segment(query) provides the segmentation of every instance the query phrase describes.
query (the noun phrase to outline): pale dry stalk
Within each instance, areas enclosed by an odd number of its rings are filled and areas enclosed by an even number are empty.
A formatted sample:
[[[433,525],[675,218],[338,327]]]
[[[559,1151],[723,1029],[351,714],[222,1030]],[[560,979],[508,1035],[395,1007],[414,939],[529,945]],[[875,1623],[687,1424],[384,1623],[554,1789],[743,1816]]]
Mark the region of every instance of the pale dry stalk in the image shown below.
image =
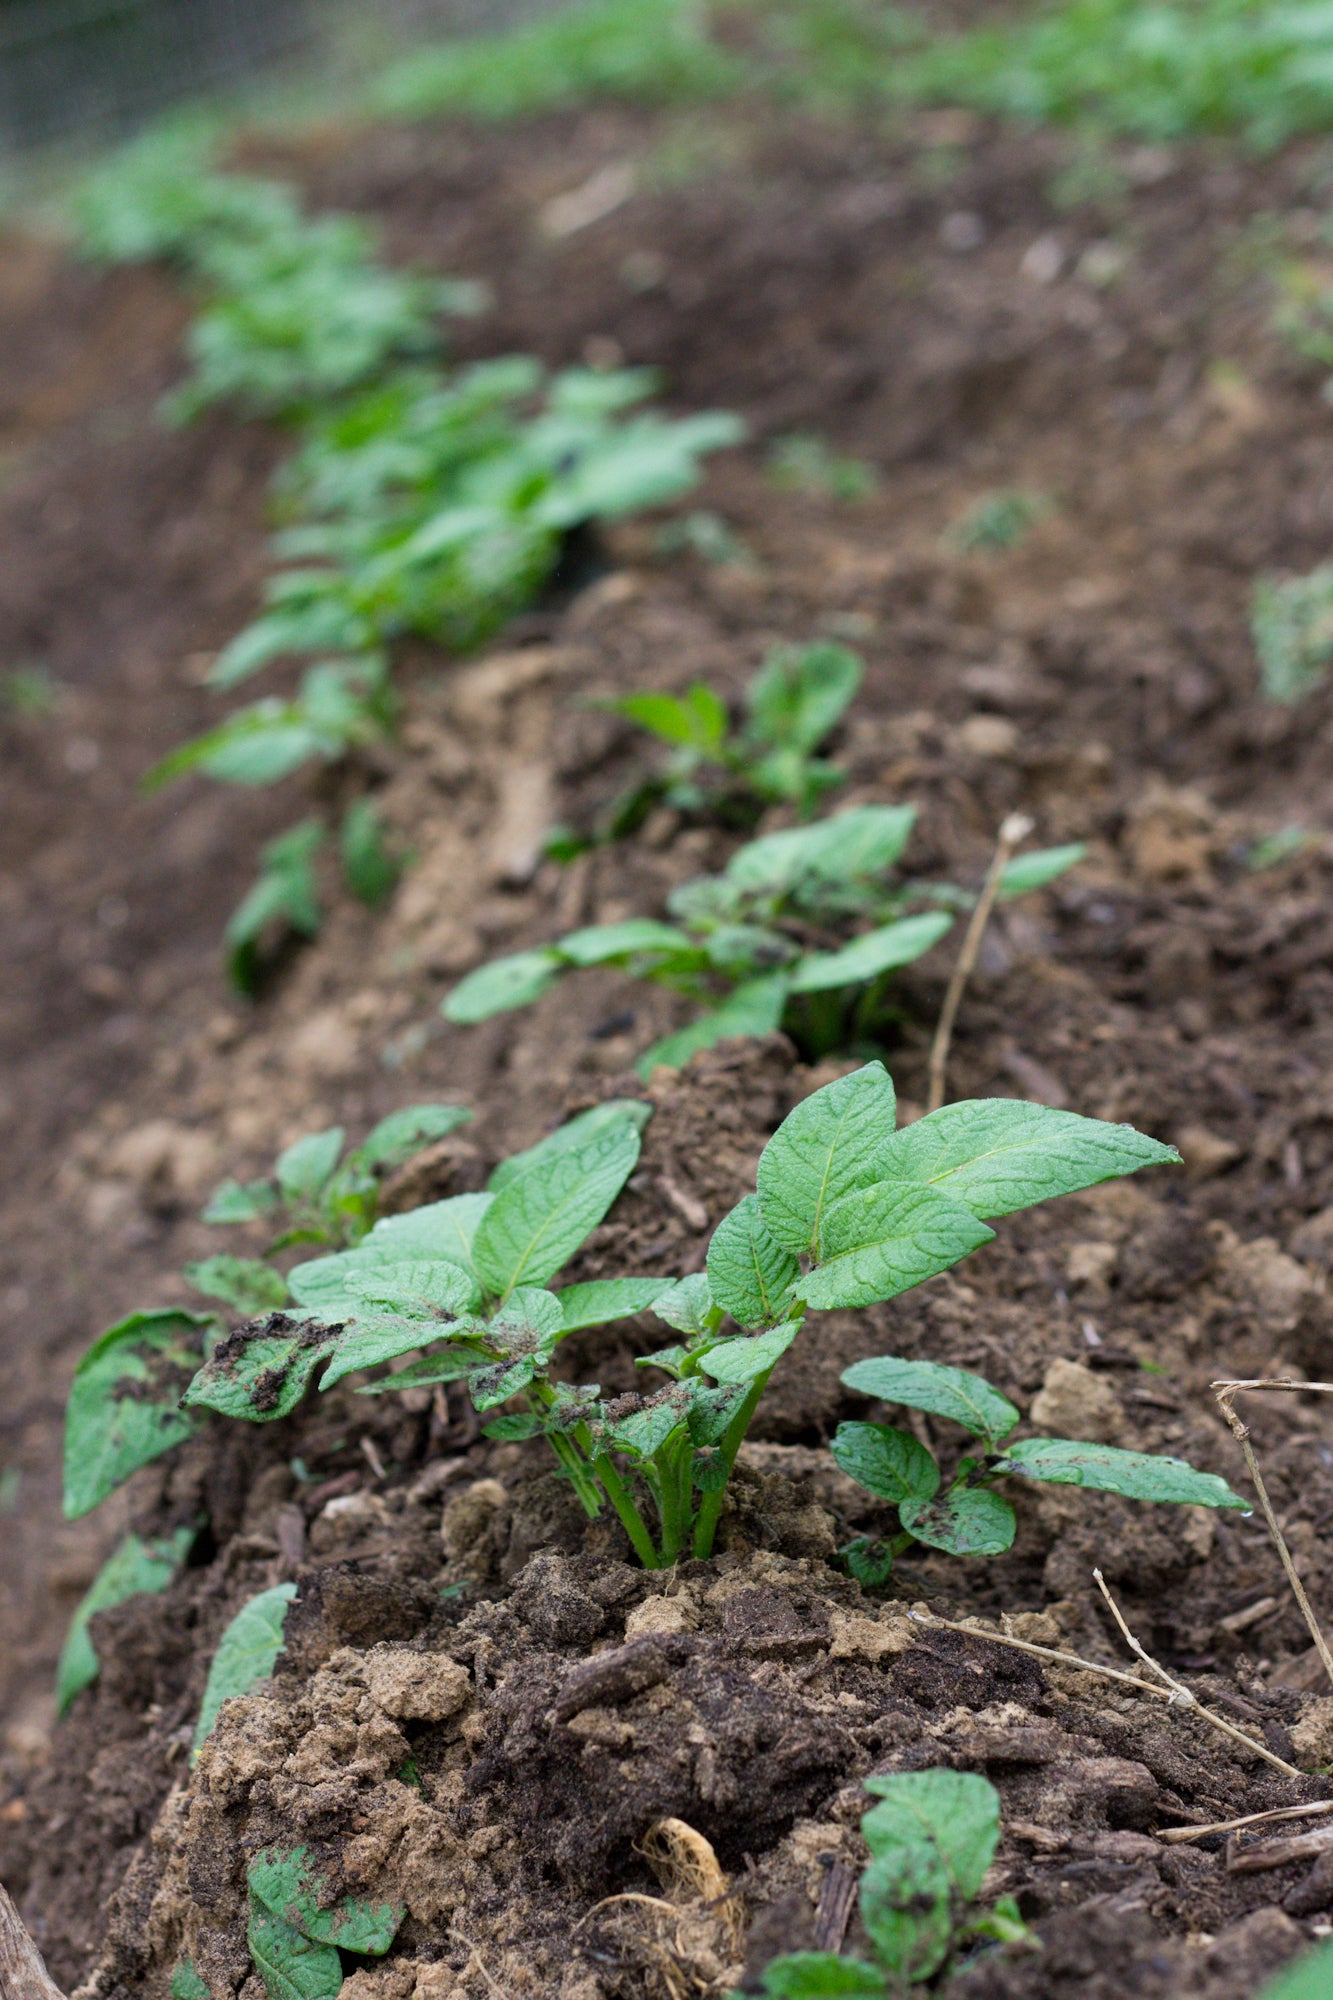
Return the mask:
[[[1278,1552],[1286,1576],[1329,1681],[1333,1684],[1333,1657],[1295,1566],[1266,1489],[1250,1439],[1249,1431],[1234,1409],[1234,1396],[1242,1391],[1293,1393],[1306,1392],[1333,1394],[1333,1384],[1288,1381],[1278,1378],[1260,1378],[1248,1380],[1217,1381],[1211,1385],[1225,1420],[1240,1446],[1266,1522]]]
[[[40,1954],[7,1891],[0,1884],[0,2000],[65,2000],[65,1996],[50,1978]]]
[[[1024,814],[1009,814],[1000,826],[996,848],[980,893],[966,929],[959,955],[948,985],[932,1045],[929,1062],[928,1113],[938,1110],[944,1102],[946,1070],[955,1020],[965,987],[976,965],[985,929],[999,892],[1004,870],[1017,848],[1033,831],[1033,821]]]

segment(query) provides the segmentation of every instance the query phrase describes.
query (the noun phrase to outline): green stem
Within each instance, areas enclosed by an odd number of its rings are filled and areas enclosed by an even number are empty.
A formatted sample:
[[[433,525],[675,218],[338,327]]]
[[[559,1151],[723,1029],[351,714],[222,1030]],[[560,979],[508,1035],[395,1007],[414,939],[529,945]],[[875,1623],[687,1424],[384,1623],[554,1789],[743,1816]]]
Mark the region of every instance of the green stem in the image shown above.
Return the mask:
[[[771,1369],[755,1378],[722,1438],[720,1450],[727,1478],[719,1488],[704,1495],[695,1524],[693,1551],[695,1558],[704,1559],[710,1556],[724,1496],[739,1448],[744,1439],[758,1402],[771,1374]]]
[[[662,1559],[654,1545],[637,1507],[621,1480],[609,1456],[603,1453],[593,1459],[592,1469],[621,1521],[640,1560],[646,1569],[656,1569],[664,1566]]]
[[[569,1439],[556,1433],[548,1433],[548,1442],[560,1463],[570,1478],[581,1504],[590,1519],[596,1519],[601,1513],[601,1496],[587,1466]]]

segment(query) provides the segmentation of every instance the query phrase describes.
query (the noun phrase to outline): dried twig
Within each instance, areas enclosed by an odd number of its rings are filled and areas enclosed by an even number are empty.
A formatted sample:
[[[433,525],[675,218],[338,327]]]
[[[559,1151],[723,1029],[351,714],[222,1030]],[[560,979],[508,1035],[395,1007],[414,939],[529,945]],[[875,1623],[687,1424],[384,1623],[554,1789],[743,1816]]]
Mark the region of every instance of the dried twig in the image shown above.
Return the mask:
[[[827,1871],[816,1914],[813,1948],[817,1951],[840,1953],[857,1895],[858,1877],[854,1870],[841,1860],[834,1860]]]
[[[1156,1830],[1156,1837],[1164,1842],[1176,1844],[1193,1841],[1206,1836],[1238,1831],[1253,1826],[1322,1814],[1333,1810],[1333,1800],[1324,1800],[1310,1803],[1271,1809],[1224,1821],[1193,1825],[1169,1827]]]
[[[1333,1850],[1333,1826],[1325,1825],[1294,1836],[1262,1843],[1250,1848],[1241,1847],[1234,1834],[1229,1844],[1225,1864],[1228,1873],[1243,1874],[1262,1872]]]
[[[1192,1709],[1222,1732],[1288,1775],[1301,1776],[1300,1771],[1257,1742],[1245,1732],[1202,1704],[1192,1690],[1172,1676],[1149,1655],[1131,1632],[1107,1586],[1100,1569],[1094,1568],[1093,1575],[1118,1627],[1131,1650],[1171,1691],[1171,1700],[1181,1706]]]
[[[64,2000],[64,1995],[50,1978],[40,1954],[7,1891],[0,1884],[0,2000]]]
[[[980,894],[966,929],[959,955],[948,985],[932,1045],[929,1062],[928,1113],[939,1109],[944,1102],[945,1075],[955,1019],[965,987],[976,965],[985,928],[1000,890],[1003,873],[1017,846],[1033,831],[1033,821],[1024,814],[1008,814],[1000,828],[996,847]]]
[[[914,1609],[908,1616],[924,1624],[943,1627],[968,1637],[1007,1647],[1050,1662],[1075,1668],[1127,1686],[1139,1694],[1177,1706],[1193,1705],[1197,1712],[1229,1734],[1234,1734],[1245,1747],[1286,1774],[1299,1777],[1305,1775],[1242,1732],[1236,1730],[1201,1705],[1187,1688],[1179,1695],[1173,1688],[1159,1687],[1135,1674],[1103,1665],[1078,1655],[950,1620]]]
[[[1239,1443],[1266,1522],[1278,1552],[1286,1576],[1329,1681],[1333,1684],[1333,1657],[1296,1569],[1274,1511],[1251,1444],[1248,1429],[1235,1411],[1234,1398],[1241,1390],[1294,1393],[1304,1391],[1333,1394],[1333,1384],[1296,1382],[1273,1378],[1261,1378],[1249,1380],[1218,1381],[1211,1385],[1225,1420]]]

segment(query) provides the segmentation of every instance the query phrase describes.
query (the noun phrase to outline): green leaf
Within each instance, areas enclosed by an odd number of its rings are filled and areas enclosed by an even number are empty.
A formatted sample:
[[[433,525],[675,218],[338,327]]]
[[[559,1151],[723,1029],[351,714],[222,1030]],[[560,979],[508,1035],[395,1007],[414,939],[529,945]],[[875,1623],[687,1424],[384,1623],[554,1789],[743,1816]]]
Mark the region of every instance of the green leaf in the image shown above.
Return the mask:
[[[539,1162],[553,1160],[559,1155],[582,1147],[592,1136],[626,1119],[641,1136],[654,1109],[650,1102],[639,1099],[612,1099],[595,1106],[563,1124],[532,1147],[511,1156],[499,1163],[490,1176],[488,1187],[495,1194]]]
[[[912,1434],[876,1424],[845,1422],[839,1425],[830,1445],[832,1456],[842,1471],[879,1498],[896,1506],[909,1499],[929,1502],[939,1489],[940,1469],[929,1452]]]
[[[469,1377],[477,1369],[480,1356],[476,1346],[446,1346],[386,1377],[359,1387],[356,1393],[368,1396],[393,1393],[409,1388],[457,1381]],[[411,1351],[405,1348],[399,1352]]]
[[[247,1945],[271,2000],[336,2000],[342,1984],[342,1965],[335,1947],[307,1939],[291,1925],[261,1908],[252,1908],[247,1930]]]
[[[82,1357],[75,1371],[66,1408],[64,1455],[64,1512],[71,1520],[89,1512],[135,1471],[192,1434],[196,1421],[178,1407],[181,1393],[200,1360],[201,1331],[214,1323],[208,1318],[181,1311],[134,1313],[105,1332]]]
[[[983,1378],[970,1372],[936,1363],[879,1356],[857,1362],[842,1373],[841,1382],[858,1393],[900,1406],[919,1409],[954,1422],[993,1446],[1019,1422],[1020,1412]]]
[[[287,1607],[296,1595],[295,1583],[284,1583],[267,1589],[249,1600],[226,1627],[211,1665],[193,1741],[195,1756],[216,1722],[219,1709],[226,1700],[244,1694],[270,1676],[284,1644],[283,1633]]]
[[[184,1266],[183,1274],[188,1283],[206,1296],[219,1299],[235,1307],[248,1317],[280,1308],[288,1301],[288,1288],[286,1278],[263,1261],[220,1253]]]
[[[270,1848],[257,1855],[248,1866],[247,1879],[252,1897],[272,1914],[281,1918],[306,1937],[359,1955],[381,1956],[389,1950],[405,1914],[404,1906],[387,1903],[372,1904],[346,1896],[330,1903],[328,1882],[303,1846],[286,1851]]]
[[[662,1293],[671,1288],[671,1281],[660,1278],[626,1278],[591,1281],[567,1287],[555,1294],[562,1310],[565,1332],[603,1325],[630,1317],[653,1306]]]
[[[932,1501],[906,1500],[899,1508],[900,1523],[919,1541],[958,1556],[996,1556],[1009,1550],[1016,1532],[1016,1519],[1013,1508],[1003,1496],[987,1488],[956,1486]]]
[[[894,1084],[881,1062],[875,1061],[817,1090],[794,1107],[765,1146],[757,1168],[757,1196],[765,1224],[775,1240],[793,1250],[819,1255],[823,1217],[829,1205],[844,1195],[880,1179],[884,1173],[884,1156],[894,1131],[896,1108]]]
[[[1311,1950],[1303,1953],[1285,1968],[1274,1980],[1263,1987],[1259,2000],[1327,2000],[1333,1989],[1333,1941],[1324,1941]]]
[[[746,1195],[719,1223],[708,1246],[706,1269],[711,1298],[740,1325],[748,1328],[770,1325],[785,1313],[799,1269],[795,1255],[775,1240],[765,1225],[757,1195]]]
[[[770,1961],[763,1974],[763,1984],[758,1990],[763,2000],[885,2000],[886,1988],[881,1974],[861,1961],[823,1952],[803,1952],[783,1956]]]
[[[606,703],[606,707],[634,722],[673,747],[684,748],[715,759],[721,750],[727,732],[728,718],[724,704],[704,683],[695,683],[682,699],[665,693],[648,692],[615,699]]]
[[[1003,1215],[1153,1164],[1180,1162],[1178,1152],[1124,1124],[1114,1124],[1020,1100],[994,1099],[955,1101],[897,1132],[885,1171],[891,1179],[931,1186],[984,1218]]]
[[[302,1400],[315,1369],[332,1350],[338,1338],[337,1329],[276,1314],[256,1329],[243,1326],[219,1343],[189,1385],[182,1400],[186,1407],[202,1407],[251,1422],[271,1422],[290,1415]]]
[[[527,951],[491,961],[467,976],[443,1001],[441,1009],[446,1019],[456,1024],[469,1025],[479,1023],[501,1012],[528,1006],[548,990],[563,966],[558,954],[548,949]]]
[[[384,902],[397,884],[405,864],[404,859],[392,852],[385,844],[378,810],[373,799],[367,797],[354,802],[344,817],[339,835],[339,845],[343,872],[348,885],[359,899],[372,908]]]
[[[474,1285],[469,1273],[459,1265],[441,1258],[390,1263],[377,1263],[349,1273],[345,1281],[347,1291],[364,1301],[365,1307],[416,1319],[430,1326],[442,1319],[454,1319],[468,1310],[474,1298]]]
[[[892,1542],[869,1536],[861,1536],[855,1538],[838,1552],[844,1561],[850,1575],[867,1589],[881,1588],[891,1577],[895,1564],[895,1550]]]
[[[686,932],[651,919],[628,919],[617,923],[588,927],[568,934],[559,940],[553,949],[563,959],[576,967],[589,967],[616,959],[633,957],[646,953],[697,954],[698,946]]]
[[[916,818],[915,807],[864,806],[849,808],[809,827],[788,829],[762,836],[736,851],[725,869],[725,878],[740,888],[754,890],[789,890],[805,877],[840,883],[882,873],[896,862],[906,845]]]
[[[936,1770],[870,1777],[864,1788],[882,1801],[863,1817],[861,1825],[872,1859],[861,1884],[861,1915],[867,1931],[889,1976],[906,1984],[928,1979],[944,1962],[950,1948],[956,1914],[976,1896],[998,1845],[1000,1826],[999,1798],[987,1780],[969,1773]]]
[[[233,1180],[224,1181],[215,1191],[200,1218],[206,1223],[216,1225],[244,1223],[271,1214],[278,1201],[277,1190],[270,1181],[262,1179],[243,1185]]]
[[[405,1107],[391,1114],[377,1124],[351,1156],[352,1164],[365,1169],[396,1166],[427,1144],[445,1136],[472,1118],[473,1112],[459,1105],[430,1104]]]
[[[487,1289],[503,1299],[517,1285],[545,1285],[604,1217],[636,1163],[640,1148],[639,1134],[630,1120],[621,1118],[592,1133],[581,1146],[541,1158],[503,1186],[480,1223],[472,1249],[476,1268]]]
[[[709,1349],[699,1365],[718,1382],[726,1385],[747,1384],[768,1373],[794,1341],[800,1330],[801,1321],[792,1319],[752,1336],[724,1341]]]
[[[814,752],[837,723],[859,689],[865,668],[860,658],[846,647],[825,640],[801,647],[777,646],[771,650],[762,669],[750,680],[745,699],[750,718],[750,733],[756,740],[778,746],[791,746],[802,753]]]
[[[1146,1501],[1249,1509],[1252,1504],[1234,1493],[1221,1476],[1197,1471],[1185,1462],[1169,1456],[1146,1454],[1107,1445],[1054,1438],[1031,1438],[1011,1446],[994,1470],[998,1473],[1016,1472],[1049,1483],[1074,1485]]]
[[[693,1338],[703,1334],[710,1329],[713,1302],[706,1271],[689,1275],[659,1294],[652,1307],[655,1316],[671,1327]]]
[[[444,1322],[387,1317],[368,1318],[338,1335],[327,1367],[320,1381],[320,1393],[325,1393],[351,1373],[370,1369],[432,1345],[433,1341],[452,1331],[452,1325]],[[379,1386],[387,1388],[399,1385],[396,1377]]]
[[[637,1072],[646,1079],[656,1067],[680,1068],[693,1054],[729,1038],[766,1035],[779,1027],[789,991],[786,976],[779,974],[753,980],[737,988],[726,1002],[653,1045],[636,1063]]]
[[[186,1958],[177,1962],[173,1970],[169,1986],[171,2000],[210,2000],[210,1989],[198,1973],[190,1959]]]
[[[196,1534],[191,1525],[164,1539],[146,1543],[136,1534],[129,1534],[102,1566],[74,1613],[57,1664],[55,1687],[57,1713],[63,1716],[76,1695],[98,1677],[99,1662],[88,1628],[93,1614],[116,1606],[138,1593],[160,1593],[170,1585]]]
[[[1020,855],[1007,864],[1001,874],[999,889],[1000,897],[1007,899],[1044,887],[1086,857],[1087,843],[1072,843]]]
[[[291,1204],[312,1204],[317,1202],[335,1172],[345,1137],[343,1127],[334,1127],[321,1132],[305,1135],[279,1154],[275,1167],[276,1178],[283,1197]]]
[[[908,917],[870,931],[837,951],[809,955],[797,962],[790,975],[791,992],[798,993],[826,991],[873,979],[889,969],[911,963],[923,956],[953,925],[952,915],[938,911]]]
[[[471,1264],[471,1247],[477,1228],[493,1197],[487,1193],[458,1195],[402,1214],[381,1219],[354,1249],[299,1264],[287,1276],[293,1297],[327,1323],[353,1320],[365,1311],[363,1298],[348,1289],[351,1276],[408,1262],[442,1260],[459,1266],[472,1276],[474,1288],[469,1305],[479,1304],[481,1288]]]
[[[846,1194],[828,1207],[823,1216],[820,1265],[801,1279],[797,1289],[809,1305],[817,1308],[858,1307],[893,1297],[943,1271],[992,1238],[993,1234],[969,1209],[927,1187],[914,1188],[887,1180]]]
[[[678,1391],[666,1391],[661,1399],[650,1402],[643,1408],[605,1426],[606,1435],[618,1449],[641,1461],[651,1461],[674,1434],[683,1430],[685,1423],[685,1411]]]

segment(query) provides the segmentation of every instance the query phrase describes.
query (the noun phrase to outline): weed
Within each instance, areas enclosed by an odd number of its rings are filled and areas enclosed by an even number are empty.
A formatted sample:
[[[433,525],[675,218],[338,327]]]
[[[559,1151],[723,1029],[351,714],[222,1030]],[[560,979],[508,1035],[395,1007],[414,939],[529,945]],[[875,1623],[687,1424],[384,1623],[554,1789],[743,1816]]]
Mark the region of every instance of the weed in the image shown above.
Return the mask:
[[[636,1164],[645,1106],[629,1101],[599,1106],[495,1171],[488,1190],[379,1222],[355,1249],[298,1266],[288,1277],[298,1308],[242,1328],[215,1348],[187,1389],[182,1405],[265,1422],[291,1413],[318,1372],[325,1390],[354,1372],[422,1355],[361,1393],[460,1381],[495,1439],[545,1437],[590,1517],[609,1501],[646,1568],[711,1554],[729,1476],[768,1378],[811,1312],[859,1308],[900,1295],[993,1239],[985,1220],[1179,1156],[1136,1130],[1008,1099],[954,1103],[895,1133],[895,1087],[877,1062],[815,1092],[790,1114],[763,1150],[755,1188],[714,1229],[704,1271],[680,1280],[620,1277],[550,1290],[551,1281],[605,1215]],[[1045,1438],[1001,1448],[1019,1413],[980,1377],[887,1357],[859,1364],[845,1379],[866,1392],[953,1418],[980,1439],[981,1456],[964,1458],[942,1496],[939,1466],[914,1437],[879,1426],[843,1427],[839,1460],[880,1496],[892,1499],[911,1538],[957,1553],[998,1553],[1012,1541],[1012,1510],[987,1482],[1015,1475],[1189,1504],[1242,1505],[1221,1480],[1174,1461]],[[564,1334],[648,1310],[683,1337],[639,1362],[669,1378],[663,1389],[603,1401],[599,1387],[552,1379],[552,1360]]]
[[[763,667],[750,682],[745,693],[746,723],[734,731],[724,702],[707,684],[694,683],[682,697],[658,692],[618,697],[604,705],[638,724],[674,750],[665,775],[640,786],[612,810],[609,829],[613,836],[636,828],[651,807],[661,802],[680,811],[721,810],[726,818],[732,794],[766,804],[789,803],[808,814],[827,790],[843,781],[841,771],[814,755],[843,716],[861,684],[863,664],[853,652],[827,641],[800,647],[781,645],[771,648]],[[723,779],[722,796],[711,798],[705,776],[714,771]]]
[[[33,719],[43,719],[53,711],[57,697],[57,687],[47,668],[40,664],[29,664],[13,669],[0,677],[0,708]]]
[[[666,523],[655,537],[655,546],[662,555],[672,557],[688,553],[713,566],[755,567],[754,557],[744,542],[721,516],[706,510],[695,510]]]
[[[641,1075],[658,1065],[679,1066],[691,1054],[730,1036],[770,1032],[781,1024],[813,1055],[869,1036],[880,1013],[887,974],[923,956],[951,928],[953,912],[974,900],[955,886],[887,879],[904,850],[916,817],[913,807],[860,806],[815,823],[762,836],[737,850],[721,875],[683,883],[667,900],[675,925],[644,918],[579,929],[548,946],[493,961],[466,977],[442,1003],[446,1019],[465,1025],[533,1002],[566,971],[606,963],[712,1004],[698,1018],[650,1048],[638,1062]],[[1082,846],[1035,851],[1008,864],[999,893],[1020,894],[1054,879],[1082,857]],[[848,925],[868,920],[872,927],[846,941]],[[912,904],[934,906],[905,914]]]
[[[1254,588],[1251,607],[1251,632],[1259,661],[1262,692],[1270,699],[1293,705],[1324,682],[1333,658],[1333,565],[1321,565],[1307,574],[1280,581],[1270,577],[1260,578]]]
[[[1018,546],[1052,507],[1047,496],[1019,488],[1007,488],[979,496],[947,531],[946,540],[964,552],[1006,551]]]
[[[862,1788],[878,1801],[859,1823],[871,1858],[859,1881],[860,1915],[875,1958],[875,1965],[825,1952],[802,1952],[769,1961],[759,1992],[773,2000],[883,2000],[935,1976],[967,1941],[984,1937],[1011,1944],[1028,1942],[1030,1935],[1012,1898],[1001,1898],[991,1911],[974,1917],[970,1913],[1000,1839],[1000,1798],[986,1778],[945,1769],[870,1776]]]
[[[879,490],[879,477],[874,467],[864,461],[835,453],[826,440],[813,433],[797,432],[775,440],[767,455],[768,472],[774,484],[786,489],[846,502],[865,500]]]

